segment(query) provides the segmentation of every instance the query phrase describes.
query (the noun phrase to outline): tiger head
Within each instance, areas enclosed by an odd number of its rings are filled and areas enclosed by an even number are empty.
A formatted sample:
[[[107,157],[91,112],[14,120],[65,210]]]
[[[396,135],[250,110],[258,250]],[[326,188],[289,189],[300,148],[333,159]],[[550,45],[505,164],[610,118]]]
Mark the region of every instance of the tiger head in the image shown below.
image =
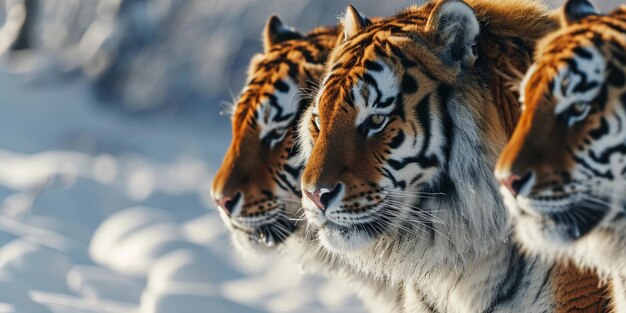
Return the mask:
[[[213,180],[211,193],[220,210],[221,216],[231,231],[235,246],[245,252],[268,252],[289,237],[295,230],[294,216],[300,207],[299,181],[301,170],[296,159],[297,149],[294,145],[296,126],[303,109],[308,102],[303,91],[312,88],[312,84],[320,78],[323,72],[323,64],[336,40],[336,29],[319,28],[306,35],[298,33],[273,16],[268,21],[264,31],[264,52],[253,57],[248,74],[248,81],[232,111],[232,141],[221,166]]]
[[[519,123],[509,143],[500,156],[495,172],[502,184],[501,191],[516,221],[517,234],[527,246],[562,247],[594,231],[594,235],[605,236],[608,228],[626,230],[624,207],[626,195],[626,64],[626,6],[608,15],[599,15],[587,0],[573,0],[567,2],[562,13],[563,28],[548,37],[541,43],[534,64],[527,73],[521,85],[521,99],[524,109]],[[596,245],[588,251],[591,256],[606,245]]]
[[[509,89],[492,84],[493,62],[480,56],[487,50],[486,44],[496,26],[482,28],[473,9],[466,2],[449,0],[432,2],[408,9],[391,18],[372,23],[351,6],[343,17],[344,41],[333,50],[327,65],[327,72],[314,103],[304,114],[299,130],[302,160],[306,163],[301,182],[303,192],[302,203],[310,225],[318,229],[318,237],[328,250],[338,253],[366,251],[401,238],[423,240],[425,244],[407,244],[422,254],[421,247],[446,246],[461,250],[469,237],[475,239],[476,246],[502,239],[505,211],[498,209],[497,184],[491,173],[499,150],[506,141],[507,135],[502,116],[512,114],[495,100],[494,89],[505,95]],[[512,50],[530,62],[533,53],[524,56],[528,43],[520,39]],[[482,2],[481,13],[483,17],[495,11],[493,2]],[[498,41],[501,46],[488,53],[508,50],[507,43]],[[504,24],[511,20],[504,18],[492,18]],[[470,207],[479,204],[482,211]]]

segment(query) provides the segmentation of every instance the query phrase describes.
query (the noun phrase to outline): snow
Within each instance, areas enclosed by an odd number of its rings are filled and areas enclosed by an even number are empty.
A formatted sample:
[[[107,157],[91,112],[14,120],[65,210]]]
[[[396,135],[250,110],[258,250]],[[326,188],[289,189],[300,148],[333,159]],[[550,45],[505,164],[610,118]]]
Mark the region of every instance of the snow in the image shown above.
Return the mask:
[[[345,286],[316,277],[304,277],[296,266],[283,260],[245,260],[234,253],[225,228],[207,193],[210,180],[229,141],[228,128],[218,131],[204,120],[191,122],[148,116],[133,118],[98,107],[84,82],[76,81],[53,86],[34,86],[5,73],[0,76],[0,127],[4,133],[0,135],[0,204],[0,312],[110,313],[116,312],[229,312],[354,312],[360,309],[358,302]],[[334,300],[321,300],[331,293]]]
[[[235,253],[207,190],[230,139],[229,119],[219,116],[221,100],[230,100],[229,94],[242,86],[248,59],[260,49],[259,29],[273,12],[301,31],[322,24],[332,24],[349,2],[330,0],[276,1],[244,0],[140,0],[34,0],[42,5],[40,19],[34,24],[33,51],[9,56],[4,55],[9,34],[0,26],[0,178],[0,313],[158,313],[217,312],[235,313],[268,312],[360,312],[364,311],[345,280],[302,275],[297,266],[279,258],[266,260],[245,259]],[[387,15],[414,2],[365,0],[357,4],[361,11],[371,15]],[[4,23],[5,3],[23,0],[0,0],[0,24]],[[609,2],[599,2],[605,10]]]

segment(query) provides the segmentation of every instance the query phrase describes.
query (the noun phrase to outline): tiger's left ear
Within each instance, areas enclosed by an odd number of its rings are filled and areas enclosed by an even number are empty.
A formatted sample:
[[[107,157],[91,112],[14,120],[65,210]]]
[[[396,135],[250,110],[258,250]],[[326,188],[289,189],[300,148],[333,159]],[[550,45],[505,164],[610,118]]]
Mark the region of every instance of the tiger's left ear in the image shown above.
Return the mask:
[[[567,0],[563,6],[562,17],[562,26],[565,27],[575,23],[584,18],[588,16],[594,15],[598,15],[599,13],[595,8],[592,3],[587,0]]]
[[[431,34],[438,46],[442,46],[444,50],[442,56],[444,63],[452,65],[458,63],[469,66],[473,65],[477,58],[476,45],[478,37],[480,33],[480,26],[476,16],[472,8],[463,1],[457,0],[443,0],[434,8],[429,17],[425,29],[427,33]]]
[[[278,44],[287,40],[296,39],[300,39],[304,36],[291,27],[284,23],[275,14],[269,18],[267,22],[263,33],[264,53],[269,52],[274,45]]]
[[[346,10],[344,15],[341,19],[341,23],[343,28],[343,37],[341,38],[341,42],[345,41],[353,37],[370,24],[372,22],[362,14],[353,6],[349,5]]]

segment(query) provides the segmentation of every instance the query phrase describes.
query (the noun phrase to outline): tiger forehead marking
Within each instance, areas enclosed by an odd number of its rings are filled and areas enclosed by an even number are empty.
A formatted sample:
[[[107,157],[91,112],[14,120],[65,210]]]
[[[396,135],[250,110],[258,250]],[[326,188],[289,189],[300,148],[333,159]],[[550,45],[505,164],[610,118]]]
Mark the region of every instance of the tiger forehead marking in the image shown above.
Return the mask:
[[[278,142],[282,136],[286,134],[285,130],[294,120],[297,116],[298,112],[301,108],[299,102],[301,101],[299,87],[289,76],[287,79],[278,81],[274,85],[279,86],[274,94],[269,94],[265,96],[256,110],[254,115],[256,124],[260,127],[259,136],[260,139],[266,138],[273,131],[280,130],[280,137],[276,138]]]
[[[578,52],[581,56],[576,59],[576,67],[565,66],[560,70],[554,78],[552,84],[552,94],[556,102],[554,113],[558,115],[562,113],[572,105],[579,101],[590,102],[598,96],[602,82],[604,81],[605,65],[602,54],[593,46],[579,48]]]

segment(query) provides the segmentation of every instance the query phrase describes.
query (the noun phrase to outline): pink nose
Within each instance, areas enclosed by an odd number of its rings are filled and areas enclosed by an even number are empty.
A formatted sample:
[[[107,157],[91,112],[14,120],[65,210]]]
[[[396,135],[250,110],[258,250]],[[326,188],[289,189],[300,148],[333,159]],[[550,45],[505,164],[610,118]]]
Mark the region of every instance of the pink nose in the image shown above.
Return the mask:
[[[520,177],[514,174],[511,174],[511,175],[505,178],[500,180],[500,183],[504,186],[509,190],[513,196],[517,196],[519,192],[519,186],[518,182],[522,179]]]
[[[324,188],[316,190],[312,193],[309,192],[305,190],[304,192],[307,197],[316,204],[317,208],[323,212],[326,210],[326,206],[322,201],[321,196],[323,195],[322,190]]]
[[[218,205],[226,214],[230,216],[238,203],[241,197],[241,192],[239,192],[233,197],[223,196],[223,197],[219,199],[215,199]]]
[[[306,190],[304,190],[305,195],[312,201],[313,201],[319,210],[325,212],[330,202],[340,193],[341,189],[341,184],[337,184],[331,191],[327,188],[319,188],[312,193]]]

